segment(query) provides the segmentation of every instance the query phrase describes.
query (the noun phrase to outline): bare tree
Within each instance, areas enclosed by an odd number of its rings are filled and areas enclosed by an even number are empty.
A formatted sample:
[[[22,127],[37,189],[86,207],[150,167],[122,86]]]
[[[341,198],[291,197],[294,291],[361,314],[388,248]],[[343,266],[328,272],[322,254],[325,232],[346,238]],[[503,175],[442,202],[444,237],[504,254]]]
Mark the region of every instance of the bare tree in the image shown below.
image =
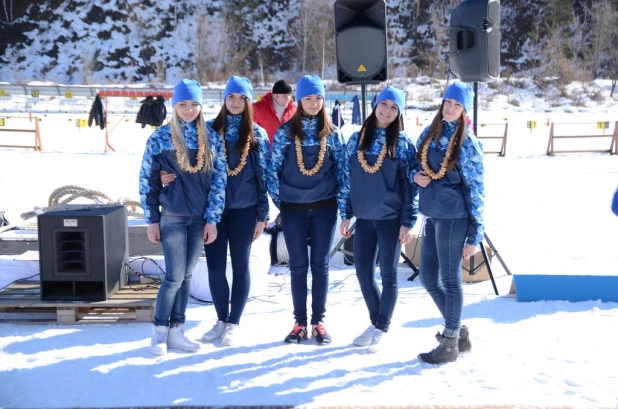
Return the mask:
[[[13,1],[11,0],[3,0],[2,2],[3,4],[3,8],[5,17],[5,21],[10,24],[13,20]]]
[[[454,6],[458,4],[459,0],[443,0],[432,3],[429,8],[431,19],[432,28],[435,34],[435,39],[434,48],[424,55],[430,68],[429,74],[432,75],[437,72],[446,73],[445,61],[448,55],[449,25],[450,14]]]
[[[612,80],[612,85],[610,95],[612,97],[618,81],[618,52],[615,47],[618,42],[618,11],[614,0],[601,0],[592,4],[591,11],[591,17],[593,22],[590,37],[590,41],[596,74],[606,76]]]
[[[323,79],[325,66],[328,62],[334,62],[334,54],[330,53],[327,54],[327,50],[334,50],[334,14],[330,0],[317,0],[313,5],[313,12],[309,14],[310,25],[315,28],[311,31],[310,39],[309,56],[315,63],[315,67],[310,67],[320,72],[320,75]]]

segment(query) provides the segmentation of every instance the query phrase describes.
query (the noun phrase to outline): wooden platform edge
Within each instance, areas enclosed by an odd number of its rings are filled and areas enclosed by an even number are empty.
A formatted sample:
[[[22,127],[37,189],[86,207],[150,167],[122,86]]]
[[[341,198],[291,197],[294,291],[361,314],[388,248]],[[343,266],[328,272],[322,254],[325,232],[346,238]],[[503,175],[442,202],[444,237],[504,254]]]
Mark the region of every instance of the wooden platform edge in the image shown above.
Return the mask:
[[[39,283],[31,282],[17,282],[0,291],[0,323],[7,322],[36,323],[81,324],[104,323],[153,322],[158,289],[151,286],[140,284],[133,284],[122,288],[105,301],[86,302],[82,301],[41,301],[40,296],[40,288]]]

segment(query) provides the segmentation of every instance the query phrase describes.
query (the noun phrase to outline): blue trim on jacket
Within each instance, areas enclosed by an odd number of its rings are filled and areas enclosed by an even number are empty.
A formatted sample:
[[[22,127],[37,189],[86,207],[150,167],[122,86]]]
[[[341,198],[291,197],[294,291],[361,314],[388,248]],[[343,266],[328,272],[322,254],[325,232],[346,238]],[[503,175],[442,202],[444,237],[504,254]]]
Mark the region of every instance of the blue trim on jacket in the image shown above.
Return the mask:
[[[402,192],[401,217],[401,225],[409,228],[413,227],[416,222],[418,215],[418,189],[409,178],[410,171],[416,168],[418,164],[416,157],[416,150],[413,143],[405,131],[401,131],[395,149],[395,160],[401,161],[400,165],[404,168],[406,179],[403,185],[396,187]],[[357,155],[359,132],[354,132],[348,140],[346,147],[346,161],[344,171],[344,184],[341,190],[340,196],[345,205],[344,209],[340,212],[342,220],[353,218],[353,206],[350,196],[350,192],[352,169],[352,162]],[[386,141],[386,128],[375,128],[372,143],[369,149],[364,153],[369,156],[377,157]],[[363,172],[357,174],[361,177],[366,177],[368,182],[366,186],[369,187],[369,181],[375,174],[370,174]],[[374,192],[367,190],[364,193],[370,201]],[[386,214],[377,216],[378,220],[386,217]],[[369,163],[375,164],[375,159]],[[390,160],[387,155],[385,161]],[[380,174],[379,170],[375,173]]]
[[[285,161],[287,157],[288,149],[295,149],[294,140],[289,138],[291,130],[290,121],[280,127],[275,134],[267,180],[268,191],[275,205],[280,209],[280,192],[281,174]],[[344,208],[345,204],[341,201],[339,193],[340,187],[343,186],[343,169],[345,162],[345,143],[338,127],[334,126],[334,130],[332,134],[327,136],[327,155],[333,159],[335,185],[339,209]],[[305,148],[312,152],[320,145],[320,141],[316,139],[318,132],[317,128],[318,122],[317,118],[302,117],[302,126],[306,136],[301,145],[305,154]],[[319,174],[312,176],[302,176],[313,180],[316,186],[320,186],[320,179],[330,175]],[[311,198],[311,191],[307,191],[307,197],[303,198],[309,202],[322,200],[328,198],[322,197]]]
[[[484,187],[483,149],[481,144],[469,125],[466,129],[466,135],[463,143],[459,160],[455,169],[450,171],[457,171],[461,177],[461,191],[465,204],[469,220],[466,243],[476,245],[482,241],[484,232],[484,220],[483,216],[485,196]],[[435,141],[431,141],[430,148],[440,150],[442,158],[450,140],[453,136],[459,121],[449,122],[442,120],[443,131],[437,147]],[[430,126],[427,126],[419,136],[416,146],[418,150],[427,136]],[[423,213],[429,210],[424,208],[420,211],[427,216],[445,218],[450,218],[449,214],[432,215]],[[411,178],[422,169],[420,163],[410,174]],[[423,188],[419,188],[420,202],[423,207]],[[440,180],[429,183],[436,184],[434,188],[440,185]]]
[[[144,219],[149,224],[158,223],[160,219],[160,207],[164,207],[172,213],[187,216],[203,216],[208,224],[217,224],[220,220],[223,212],[225,201],[225,190],[227,178],[222,146],[219,139],[209,138],[209,144],[214,160],[212,171],[192,173],[183,171],[177,163],[174,147],[171,140],[170,123],[154,131],[147,141],[140,170],[139,183],[140,200],[144,213]],[[187,123],[180,119],[181,126],[189,151],[189,157],[193,166],[196,162],[197,146],[197,130],[194,122]],[[176,180],[168,186],[163,187],[160,180],[160,169],[176,174]]]
[[[246,165],[238,176],[228,176],[226,192],[226,208],[240,209],[257,204],[257,221],[266,222],[269,218],[269,205],[266,184],[266,175],[268,170],[270,143],[265,130],[257,124],[253,124],[254,130],[254,136],[258,144],[258,149],[251,149]],[[241,155],[234,152],[235,146],[239,139],[239,133],[243,117],[242,115],[226,115],[226,123],[225,138],[228,157],[226,159],[231,169],[235,169],[239,165]],[[221,136],[212,127],[214,119],[207,121],[207,125],[211,138],[220,140]]]

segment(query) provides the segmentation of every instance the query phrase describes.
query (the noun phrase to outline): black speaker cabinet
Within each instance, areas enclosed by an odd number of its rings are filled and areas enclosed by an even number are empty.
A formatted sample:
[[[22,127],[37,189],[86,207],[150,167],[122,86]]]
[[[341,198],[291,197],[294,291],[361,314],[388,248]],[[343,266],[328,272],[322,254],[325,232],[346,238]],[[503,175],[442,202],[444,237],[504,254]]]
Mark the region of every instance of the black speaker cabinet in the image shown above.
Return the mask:
[[[337,78],[340,83],[357,84],[376,84],[388,80],[387,55],[386,6],[385,0],[336,0],[334,4],[335,32],[335,37],[337,68]]]
[[[449,40],[449,52],[451,69],[463,82],[484,82],[499,78],[500,72],[500,0],[464,0],[453,9],[450,17]]]
[[[43,301],[105,301],[126,284],[126,264],[128,260],[128,240],[127,217],[125,205],[71,205],[48,211],[38,216],[38,225],[41,295]]]

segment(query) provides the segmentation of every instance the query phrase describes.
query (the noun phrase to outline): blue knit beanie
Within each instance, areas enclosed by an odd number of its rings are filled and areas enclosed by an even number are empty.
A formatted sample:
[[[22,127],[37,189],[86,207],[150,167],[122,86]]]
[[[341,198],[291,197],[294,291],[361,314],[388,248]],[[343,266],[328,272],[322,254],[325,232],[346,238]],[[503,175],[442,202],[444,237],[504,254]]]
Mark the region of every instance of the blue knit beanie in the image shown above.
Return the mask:
[[[456,101],[460,103],[463,107],[466,113],[470,112],[473,102],[474,97],[474,93],[472,88],[469,84],[459,81],[455,81],[448,87],[444,95],[443,99],[451,99]]]
[[[254,94],[251,82],[248,78],[233,75],[229,79],[225,88],[224,93],[224,100],[229,95],[233,93],[241,94],[247,98],[251,103],[253,100]]]
[[[186,100],[195,101],[201,106],[203,106],[203,93],[202,88],[200,83],[195,80],[183,79],[175,86],[172,98],[172,108],[179,102]]]
[[[378,95],[376,99],[375,103],[373,107],[375,109],[380,101],[387,100],[394,102],[397,106],[399,111],[399,115],[403,115],[405,107],[405,95],[403,91],[393,86],[389,85],[381,91]]]
[[[319,95],[325,98],[325,90],[324,86],[320,77],[316,75],[306,75],[298,80],[296,88],[296,102],[300,101],[304,97],[311,95]]]

